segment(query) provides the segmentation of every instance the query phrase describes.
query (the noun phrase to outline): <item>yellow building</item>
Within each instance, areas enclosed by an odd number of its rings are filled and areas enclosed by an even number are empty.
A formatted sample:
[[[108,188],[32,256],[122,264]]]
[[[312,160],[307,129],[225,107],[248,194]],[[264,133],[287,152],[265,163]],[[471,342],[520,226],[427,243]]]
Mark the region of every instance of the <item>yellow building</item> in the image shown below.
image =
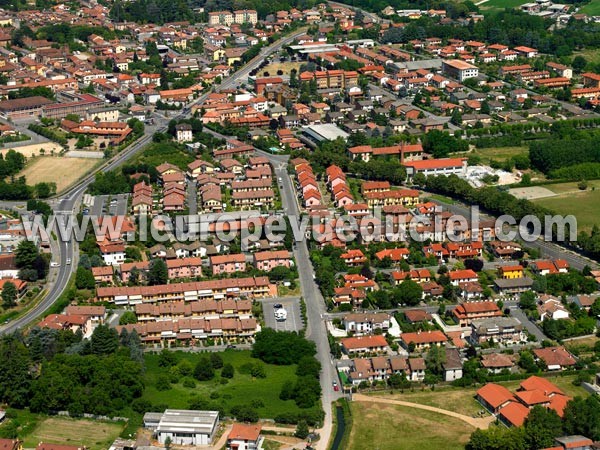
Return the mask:
[[[520,265],[513,266],[501,266],[499,269],[499,276],[503,279],[510,279],[521,278],[524,276],[523,267]]]

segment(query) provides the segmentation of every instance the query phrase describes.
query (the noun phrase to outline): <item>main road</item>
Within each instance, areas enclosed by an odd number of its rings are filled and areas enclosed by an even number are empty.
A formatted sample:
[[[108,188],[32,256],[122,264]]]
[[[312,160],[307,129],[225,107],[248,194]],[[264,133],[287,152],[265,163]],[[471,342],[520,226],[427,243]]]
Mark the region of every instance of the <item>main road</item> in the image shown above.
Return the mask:
[[[90,184],[94,181],[96,173],[111,171],[123,164],[151,142],[154,133],[166,131],[169,120],[185,118],[190,112],[191,106],[205,101],[210,96],[210,91],[201,95],[181,111],[178,115],[167,118],[158,115],[155,124],[147,128],[143,136],[111,159],[103,166],[84,178],[78,183],[52,201],[52,206],[58,220],[64,220],[69,217],[77,214],[84,193]],[[56,278],[48,283],[48,294],[24,314],[0,328],[0,334],[11,333],[27,325],[36,319],[48,309],[60,296],[66,288],[70,278],[75,269],[78,252],[78,246],[74,238],[64,241],[60,238],[60,234],[56,232],[57,242],[53,242],[53,261],[59,263],[59,269],[51,268],[50,279],[57,271]],[[305,34],[307,28],[301,28],[293,33],[278,40],[266,47],[262,48],[259,54],[218,86],[220,90],[234,88],[247,78],[250,72],[259,66],[266,57],[288,45],[298,36]],[[23,205],[23,202],[0,202],[0,207],[6,207],[15,208]]]

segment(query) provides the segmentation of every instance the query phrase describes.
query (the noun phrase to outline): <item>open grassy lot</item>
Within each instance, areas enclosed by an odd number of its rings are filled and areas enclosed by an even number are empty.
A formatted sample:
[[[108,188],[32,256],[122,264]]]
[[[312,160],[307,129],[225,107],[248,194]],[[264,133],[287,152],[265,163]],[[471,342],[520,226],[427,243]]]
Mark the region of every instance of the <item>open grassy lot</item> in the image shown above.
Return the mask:
[[[591,229],[593,225],[600,222],[600,209],[590,206],[599,204],[600,200],[600,180],[588,182],[588,189],[584,191],[577,189],[577,183],[565,183],[543,186],[559,195],[553,197],[543,198],[533,200],[534,202],[550,209],[558,214],[565,215],[572,214],[576,216],[578,225],[578,231],[587,231]]]
[[[579,12],[585,14],[587,14],[591,16],[595,16],[600,15],[600,1],[598,0],[592,0],[587,4],[580,8]]]
[[[462,388],[450,386],[437,386],[433,392],[429,389],[421,390],[417,388],[413,391],[407,390],[403,393],[396,392],[391,395],[388,393],[376,393],[372,395],[379,395],[391,399],[422,404],[439,408],[451,411],[468,416],[472,416],[482,410],[482,406],[475,399],[476,392],[479,387]],[[574,376],[557,376],[546,378],[570,396],[583,396],[587,395],[585,390],[579,386],[572,385]],[[506,386],[509,390],[514,391],[518,388],[519,384],[522,380],[517,381],[501,382],[497,383]]]
[[[52,157],[50,156],[38,157],[28,163],[24,170],[17,175],[20,176],[26,176],[27,184],[33,185],[40,182],[55,182],[57,185],[57,192],[60,192],[77,181],[79,179],[94,168],[100,161],[96,159],[86,158]]]
[[[145,391],[143,397],[155,405],[166,405],[171,408],[185,409],[189,407],[190,398],[196,397],[221,403],[227,408],[238,405],[253,405],[261,418],[273,418],[280,414],[300,411],[293,400],[282,401],[279,397],[283,383],[295,380],[295,374],[296,366],[278,366],[265,364],[251,357],[250,351],[242,351],[230,350],[220,353],[225,363],[231,363],[235,370],[235,376],[226,384],[221,384],[218,372],[214,379],[206,382],[196,382],[196,388],[188,388],[183,386],[183,380],[171,385],[171,389],[163,391],[156,389],[157,378],[162,374],[168,374],[170,369],[158,366],[158,355],[146,355]],[[242,374],[239,369],[245,364],[258,362],[265,366],[266,378],[253,378],[248,374]],[[194,367],[203,354],[176,352],[177,360],[188,359]]]
[[[519,155],[528,154],[528,146],[514,146],[512,147],[504,147],[476,148],[469,152],[458,154],[455,155],[458,156],[467,157],[473,155],[479,156],[484,164],[488,164],[490,160],[505,161],[515,156]]]
[[[377,449],[382,450],[442,449],[448,450],[457,449],[463,449],[474,428],[460,420],[437,413],[398,406],[375,403],[351,402],[351,407],[353,422],[348,448],[352,450]]]
[[[584,57],[587,61],[592,63],[596,63],[600,62],[600,50],[596,49],[583,49],[573,53],[573,57],[580,55]],[[600,1],[596,0],[593,0],[588,6],[592,7],[592,5],[600,5]],[[590,14],[589,11],[585,13]],[[583,10],[585,8],[585,7],[581,9]]]
[[[502,10],[506,8],[516,8],[523,4],[528,2],[525,0],[491,0],[484,2],[480,3],[478,0],[477,3],[484,14],[487,14]]]
[[[302,62],[274,62],[266,66],[260,73],[261,75],[265,72],[268,72],[270,76],[278,76],[277,72],[281,70],[283,72],[282,75],[289,76],[292,69],[296,69],[298,72]]]
[[[74,419],[55,417],[51,417],[43,420],[24,439],[24,448],[33,448],[41,442],[74,445],[84,445],[91,450],[106,450],[119,435],[123,427],[122,424],[79,419]]]
[[[475,399],[476,388],[456,388],[448,386],[449,387],[438,387],[433,391],[427,389],[423,391],[416,389],[413,393],[407,390],[403,394],[399,393],[391,395],[385,395],[386,398],[427,405],[451,411],[469,416],[472,416],[482,410],[482,406]]]

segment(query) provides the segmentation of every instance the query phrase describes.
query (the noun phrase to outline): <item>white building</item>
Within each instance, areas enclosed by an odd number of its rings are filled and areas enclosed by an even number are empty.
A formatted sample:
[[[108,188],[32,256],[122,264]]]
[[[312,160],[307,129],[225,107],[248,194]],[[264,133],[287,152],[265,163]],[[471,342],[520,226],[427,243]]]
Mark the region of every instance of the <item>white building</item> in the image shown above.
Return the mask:
[[[235,423],[232,428],[230,434],[228,435],[226,448],[229,450],[258,450],[262,448],[262,444],[264,439],[261,435],[261,425],[255,424],[243,424]]]
[[[167,437],[171,439],[172,444],[179,445],[210,445],[212,442],[218,427],[219,421],[219,413],[214,411],[180,410],[168,409],[160,416],[160,419],[156,426],[157,413],[147,413],[144,417],[144,426],[151,429],[155,428],[156,437],[161,444],[165,444]]]
[[[366,334],[372,334],[376,329],[380,329],[386,332],[390,327],[391,316],[385,313],[379,313],[363,314],[357,313],[355,314],[348,314],[343,318],[343,322],[346,332],[352,332],[357,335]]]
[[[175,126],[176,132],[176,140],[180,143],[193,141],[193,136],[191,124],[183,123]]]
[[[467,158],[441,158],[440,159],[413,161],[408,161],[403,163],[406,169],[408,178],[412,178],[417,173],[421,173],[426,176],[449,175],[455,174],[459,176],[465,176],[467,169]]]
[[[479,74],[478,67],[471,64],[465,61],[454,59],[456,60],[444,60],[442,63],[442,69],[443,73],[462,82],[466,79],[471,78],[476,78]]]

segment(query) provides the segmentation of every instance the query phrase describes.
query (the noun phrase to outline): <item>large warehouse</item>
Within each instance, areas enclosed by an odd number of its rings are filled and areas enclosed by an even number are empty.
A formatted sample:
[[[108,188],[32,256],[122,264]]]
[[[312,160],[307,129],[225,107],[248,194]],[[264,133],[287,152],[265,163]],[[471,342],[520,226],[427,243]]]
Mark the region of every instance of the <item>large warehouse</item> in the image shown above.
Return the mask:
[[[168,438],[171,438],[171,443],[177,445],[210,445],[212,442],[218,428],[219,420],[219,413],[214,411],[180,410],[168,409],[162,415],[159,413],[147,413],[144,417],[144,427],[154,430],[158,441],[163,445]]]

